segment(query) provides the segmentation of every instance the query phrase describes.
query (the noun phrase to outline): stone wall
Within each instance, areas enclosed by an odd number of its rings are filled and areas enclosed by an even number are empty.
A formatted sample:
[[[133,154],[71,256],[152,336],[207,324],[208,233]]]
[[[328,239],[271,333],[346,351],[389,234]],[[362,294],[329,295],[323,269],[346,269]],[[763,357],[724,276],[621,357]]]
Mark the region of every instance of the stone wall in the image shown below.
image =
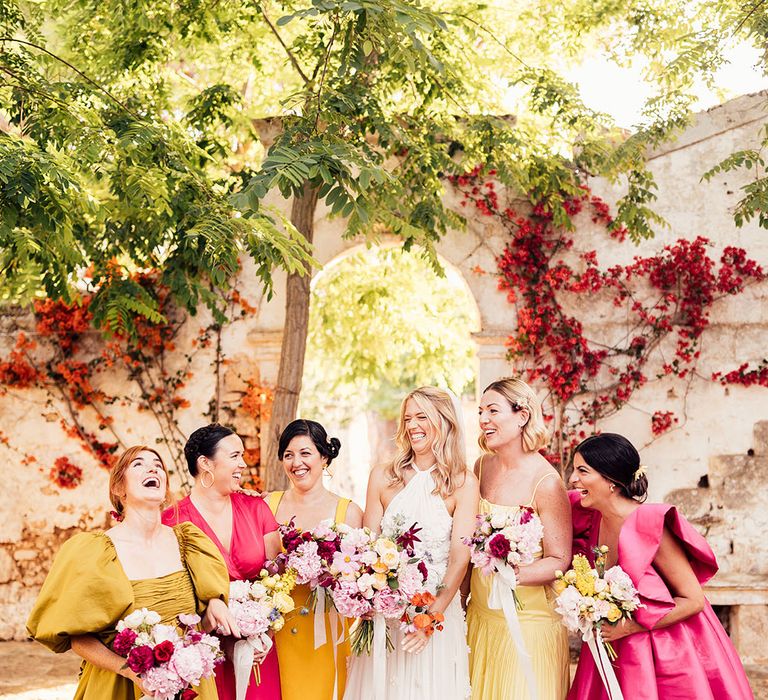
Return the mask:
[[[765,462],[762,421],[768,421],[768,403],[766,389],[725,388],[708,380],[712,371],[735,368],[743,361],[755,362],[765,357],[768,334],[768,285],[763,284],[738,297],[716,302],[712,327],[706,332],[698,375],[686,386],[668,379],[651,382],[635,395],[630,405],[599,427],[624,433],[640,447],[648,465],[652,500],[675,500],[710,536],[724,567],[717,579],[735,586],[748,585],[749,577],[768,574],[768,543],[760,537],[768,507],[768,492],[761,483]],[[105,526],[107,519],[106,473],[84,456],[77,443],[64,437],[55,410],[42,395],[30,393],[0,396],[0,430],[39,461],[37,465],[21,466],[19,453],[0,443],[0,456],[6,465],[0,508],[0,638],[24,638],[23,622],[56,547],[75,530]],[[765,94],[745,96],[697,116],[691,127],[674,142],[651,154],[650,164],[659,185],[657,208],[671,226],[640,246],[610,242],[585,214],[577,220],[576,248],[580,250],[598,249],[601,264],[628,263],[638,254],[650,254],[679,237],[708,236],[717,250],[727,245],[740,245],[768,269],[768,235],[754,224],[736,230],[731,211],[747,178],[743,174],[719,176],[709,183],[700,182],[701,174],[735,149],[754,146],[765,123]],[[493,274],[474,274],[475,267],[494,272],[496,256],[502,252],[506,236],[491,220],[480,217],[470,221],[466,232],[450,232],[438,247],[443,262],[462,276],[477,305],[478,388],[511,371],[503,343],[516,322],[513,308],[498,289]],[[236,411],[246,378],[275,383],[284,315],[284,278],[277,278],[274,299],[267,303],[256,289],[255,277],[246,264],[241,290],[260,311],[224,330],[223,344],[230,361],[224,376],[223,395],[234,412],[236,426],[252,443],[260,428]],[[181,430],[187,434],[203,421],[214,387],[209,354],[200,353],[194,362],[195,381],[184,394],[192,406],[181,416]],[[321,209],[316,224],[317,258],[325,264],[351,252],[360,242],[343,239],[343,221],[328,219]],[[119,415],[115,425],[128,444],[153,443],[158,433],[152,418],[128,406]],[[87,468],[83,484],[70,492],[53,487],[46,475],[54,458],[64,455]],[[621,323],[612,308],[591,299],[589,329],[597,335],[621,332]],[[649,415],[662,408],[685,418],[676,429],[653,441]],[[367,465],[357,460],[339,471],[340,489],[350,493],[366,481]],[[622,194],[621,186],[598,180],[589,183],[594,192],[612,204]],[[0,317],[0,341],[7,349],[14,319]],[[120,374],[105,379],[112,386],[130,391],[128,379]],[[734,612],[735,618],[755,620],[765,607]],[[724,585],[721,603],[730,606],[742,593],[729,594]],[[710,489],[699,487],[707,476]],[[752,448],[757,458],[747,457]]]

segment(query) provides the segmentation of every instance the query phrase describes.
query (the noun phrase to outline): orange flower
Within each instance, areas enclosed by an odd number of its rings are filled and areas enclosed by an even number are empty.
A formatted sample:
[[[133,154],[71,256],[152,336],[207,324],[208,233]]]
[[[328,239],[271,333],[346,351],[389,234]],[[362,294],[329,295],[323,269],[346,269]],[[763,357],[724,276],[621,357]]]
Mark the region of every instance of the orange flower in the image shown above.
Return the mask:
[[[427,608],[435,602],[435,597],[429,591],[415,594],[412,600],[412,605],[419,607],[425,607]]]

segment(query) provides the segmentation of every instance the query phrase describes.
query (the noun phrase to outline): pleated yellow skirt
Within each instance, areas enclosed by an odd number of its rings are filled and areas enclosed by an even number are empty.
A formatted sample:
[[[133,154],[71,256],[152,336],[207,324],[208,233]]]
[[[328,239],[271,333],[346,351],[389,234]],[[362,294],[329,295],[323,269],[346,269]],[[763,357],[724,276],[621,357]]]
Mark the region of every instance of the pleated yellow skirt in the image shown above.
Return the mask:
[[[470,604],[467,611],[468,641],[470,648],[470,673],[473,700],[530,700],[527,683],[502,610],[488,609],[491,579],[476,569],[472,572]],[[523,608],[518,613],[525,645],[532,658],[532,666],[538,689],[538,699],[543,700],[565,700],[569,685],[569,653],[567,633],[553,609],[547,588],[521,586],[516,591]]]

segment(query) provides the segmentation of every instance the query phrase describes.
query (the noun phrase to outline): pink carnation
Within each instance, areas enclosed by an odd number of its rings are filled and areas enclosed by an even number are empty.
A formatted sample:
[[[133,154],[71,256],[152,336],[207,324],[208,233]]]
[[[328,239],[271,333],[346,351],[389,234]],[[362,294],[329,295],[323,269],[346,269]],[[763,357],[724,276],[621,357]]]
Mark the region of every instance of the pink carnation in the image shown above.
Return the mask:
[[[153,647],[146,645],[142,645],[132,648],[128,655],[127,662],[128,667],[133,671],[138,674],[144,673],[154,665],[154,658]]]
[[[509,540],[503,535],[499,533],[490,538],[487,544],[486,551],[492,556],[501,560],[506,560],[507,555],[511,552],[511,546]]]
[[[113,642],[112,647],[115,652],[116,653],[121,656],[127,656],[133,645],[137,637],[136,632],[132,629],[126,628],[118,633]]]

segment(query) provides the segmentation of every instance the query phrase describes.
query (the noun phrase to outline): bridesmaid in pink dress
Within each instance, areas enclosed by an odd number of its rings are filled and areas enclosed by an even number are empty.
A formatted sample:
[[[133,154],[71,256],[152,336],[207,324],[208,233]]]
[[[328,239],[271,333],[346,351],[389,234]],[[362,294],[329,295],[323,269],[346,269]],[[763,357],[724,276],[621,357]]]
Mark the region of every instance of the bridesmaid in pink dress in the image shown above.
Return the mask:
[[[619,564],[632,579],[645,606],[637,611],[633,620],[603,627],[603,637],[612,643],[618,656],[614,669],[625,698],[635,700],[750,700],[754,697],[737,653],[701,588],[718,570],[714,554],[704,538],[669,504],[644,503],[648,484],[637,450],[621,435],[605,433],[585,439],[575,450],[570,497],[573,511],[574,553],[582,553],[594,562],[593,547],[606,544],[609,548],[607,566]],[[583,649],[568,700],[608,700],[590,653]]]
[[[190,473],[196,479],[190,495],[164,512],[162,521],[170,526],[182,522],[191,522],[201,529],[219,549],[227,565],[230,580],[252,580],[257,577],[265,561],[276,556],[281,549],[277,522],[263,499],[238,491],[242,472],[245,468],[243,442],[231,429],[217,424],[212,424],[194,431],[185,446],[185,455]],[[247,693],[247,700],[280,700],[281,695],[277,655],[274,646],[260,666],[260,684],[252,673]],[[220,700],[235,700],[234,669],[228,658],[216,673],[217,694]]]

